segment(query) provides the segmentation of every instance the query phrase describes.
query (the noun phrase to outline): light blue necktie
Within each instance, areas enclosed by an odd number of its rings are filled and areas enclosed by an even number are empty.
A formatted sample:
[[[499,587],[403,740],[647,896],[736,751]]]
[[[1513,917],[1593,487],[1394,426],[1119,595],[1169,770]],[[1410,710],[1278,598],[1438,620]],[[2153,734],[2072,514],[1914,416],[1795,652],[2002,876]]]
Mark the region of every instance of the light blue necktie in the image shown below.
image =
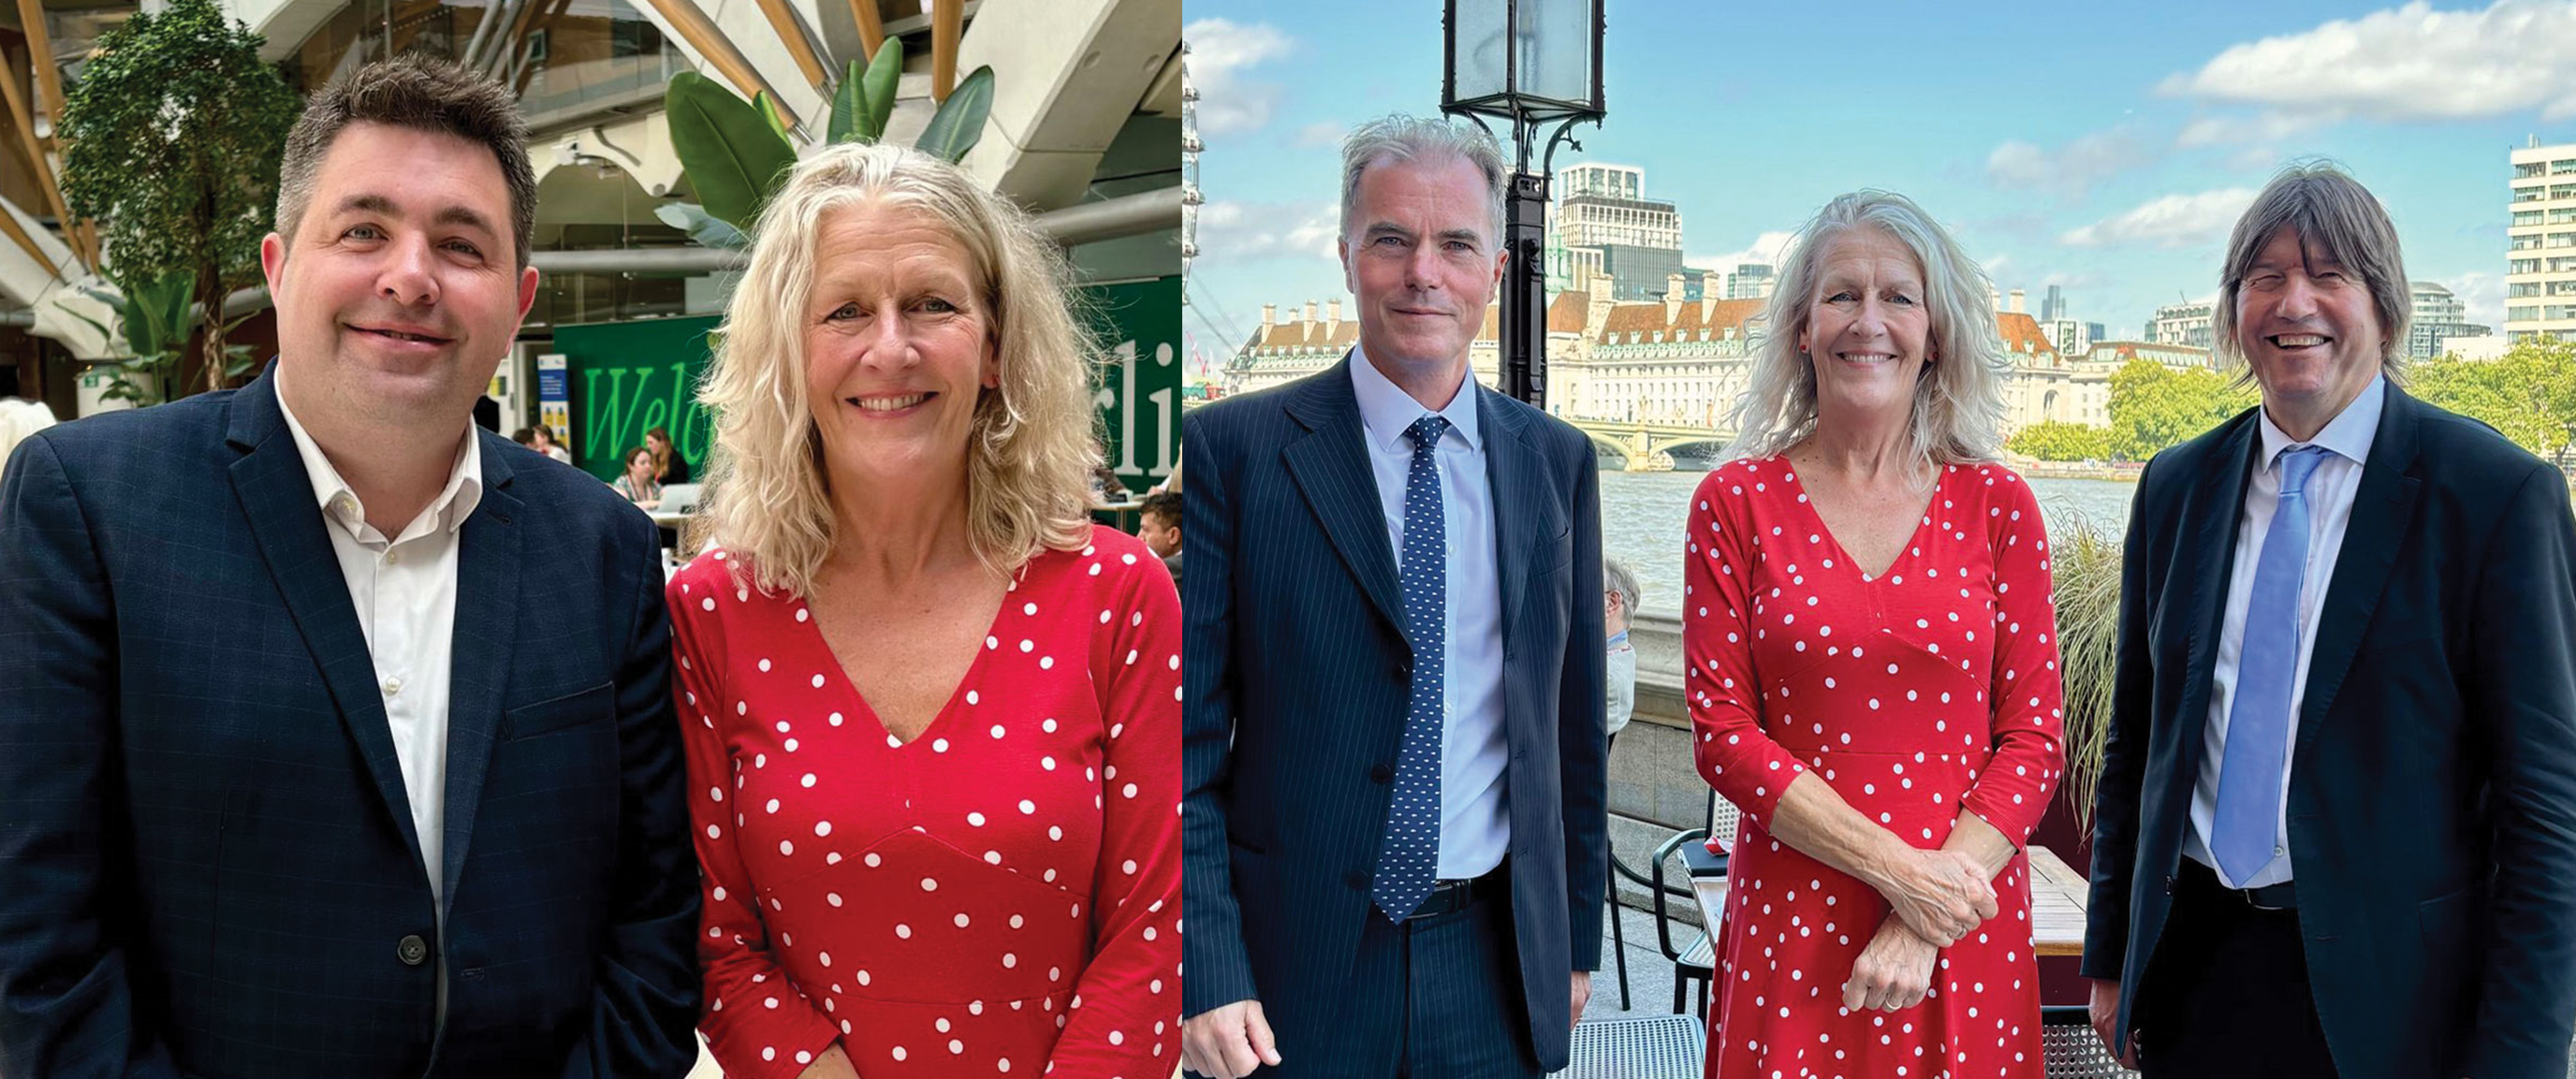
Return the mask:
[[[1406,430],[1415,443],[1406,488],[1400,582],[1412,654],[1409,712],[1395,772],[1385,840],[1376,869],[1372,892],[1373,900],[1394,921],[1404,921],[1427,899],[1436,881],[1441,813],[1441,753],[1446,710],[1444,695],[1446,557],[1445,522],[1435,452],[1449,422],[1435,414],[1418,420]]]
[[[2304,488],[2312,473],[2331,451],[2313,445],[2286,449],[2279,458],[2282,485],[2258,561],[2245,618],[2217,795],[2212,853],[2230,880],[2242,884],[2274,858],[2290,723],[2290,707],[2300,645],[2299,608],[2310,542],[2311,508]]]

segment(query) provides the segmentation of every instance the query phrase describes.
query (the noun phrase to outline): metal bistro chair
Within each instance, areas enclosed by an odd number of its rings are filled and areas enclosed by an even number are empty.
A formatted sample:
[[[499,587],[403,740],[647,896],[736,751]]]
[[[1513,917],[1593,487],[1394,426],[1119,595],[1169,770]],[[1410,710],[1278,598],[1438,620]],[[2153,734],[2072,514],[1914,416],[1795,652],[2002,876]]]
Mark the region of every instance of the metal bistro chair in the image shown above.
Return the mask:
[[[2082,1005],[2042,1006],[2042,1042],[2045,1076],[2049,1079],[2125,1079],[2139,1074],[2122,1067],[2103,1045],[2091,1026],[2088,1007]]]
[[[1573,1028],[1569,1065],[1563,1070],[1551,1074],[1551,1079],[1701,1079],[1704,1073],[1704,1025],[1683,1014],[1584,1022]]]
[[[1697,1015],[1705,1021],[1713,973],[1713,925],[1703,925],[1677,950],[1673,941],[1668,898],[1695,899],[1695,894],[1688,886],[1669,887],[1664,882],[1666,864],[1678,853],[1688,880],[1726,876],[1728,855],[1707,850],[1704,841],[1712,834],[1733,838],[1740,815],[1732,804],[1717,797],[1712,789],[1709,795],[1708,827],[1681,831],[1655,849],[1648,884],[1653,898],[1660,950],[1675,966],[1673,1012],[1683,1012],[1687,987],[1695,981],[1699,986]]]

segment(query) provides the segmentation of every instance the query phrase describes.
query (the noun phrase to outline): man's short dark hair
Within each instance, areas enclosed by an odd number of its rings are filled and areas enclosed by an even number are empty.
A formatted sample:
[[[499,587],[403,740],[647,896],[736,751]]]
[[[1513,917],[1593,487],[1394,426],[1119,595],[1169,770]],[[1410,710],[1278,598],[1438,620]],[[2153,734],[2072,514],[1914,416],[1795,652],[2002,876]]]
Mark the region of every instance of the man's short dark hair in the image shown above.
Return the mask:
[[[537,184],[526,147],[527,130],[514,95],[501,83],[469,72],[451,63],[414,53],[362,66],[332,81],[313,96],[286,139],[273,229],[290,240],[310,202],[320,163],[340,131],[352,123],[367,122],[450,135],[484,146],[493,153],[508,186],[516,263],[522,269],[528,264]]]
[[[1150,494],[1143,499],[1140,509],[1142,516],[1159,518],[1169,528],[1179,528],[1182,517],[1182,497],[1180,493],[1167,491]]]

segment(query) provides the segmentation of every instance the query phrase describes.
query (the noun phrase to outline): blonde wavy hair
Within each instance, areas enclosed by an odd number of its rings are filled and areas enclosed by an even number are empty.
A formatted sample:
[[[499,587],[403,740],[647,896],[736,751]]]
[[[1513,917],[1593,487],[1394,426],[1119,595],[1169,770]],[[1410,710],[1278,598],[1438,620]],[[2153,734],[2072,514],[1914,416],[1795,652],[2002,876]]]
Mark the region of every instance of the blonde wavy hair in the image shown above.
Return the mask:
[[[967,482],[969,540],[979,561],[1007,576],[1044,549],[1078,550],[1089,540],[1088,479],[1097,457],[1090,387],[1103,351],[1075,314],[1065,259],[1023,212],[941,159],[895,146],[844,144],[802,159],[756,222],[747,269],[734,290],[698,399],[714,416],[707,498],[695,539],[727,549],[736,581],[807,596],[836,539],[828,473],[808,399],[802,314],[817,279],[816,241],[823,218],[834,209],[872,203],[916,209],[935,218],[968,253],[998,359],[999,387],[982,391],[971,419]]]
[[[1726,452],[1729,457],[1769,457],[1783,452],[1814,434],[1818,417],[1815,367],[1796,339],[1811,315],[1825,252],[1835,237],[1860,228],[1873,228],[1908,247],[1924,270],[1931,356],[1913,392],[1908,451],[1924,469],[1917,481],[1927,486],[1942,465],[1995,460],[2004,413],[2003,384],[2011,365],[2002,348],[1987,277],[1940,225],[1907,197],[1888,192],[1865,189],[1834,198],[1796,233],[1763,316],[1770,332],[1754,354],[1746,392],[1739,397],[1731,416],[1738,434]]]

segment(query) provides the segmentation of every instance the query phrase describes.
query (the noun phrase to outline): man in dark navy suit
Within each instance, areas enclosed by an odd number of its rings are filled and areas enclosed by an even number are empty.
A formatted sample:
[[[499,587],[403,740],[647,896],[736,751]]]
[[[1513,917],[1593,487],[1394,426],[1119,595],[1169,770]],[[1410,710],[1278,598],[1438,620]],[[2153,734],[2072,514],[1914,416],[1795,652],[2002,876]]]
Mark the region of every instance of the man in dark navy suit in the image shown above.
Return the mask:
[[[2556,1079],[2566,1074],[2576,1007],[2576,534],[2566,478],[2486,427],[2411,398],[2394,379],[2412,301],[2395,231],[2375,197],[2329,165],[2287,170],[2262,192],[2234,228],[2215,309],[2220,350],[2242,358],[2262,392],[2261,406],[2155,458],[2142,475],[2126,542],[2113,724],[2100,782],[2084,969],[2097,1033],[2151,1078]]]
[[[279,358],[249,387],[53,427],[18,447],[0,483],[0,1073],[13,1077],[680,1077],[695,1061],[697,891],[670,691],[662,575],[651,522],[588,475],[530,456],[472,425],[471,408],[532,302],[538,273],[526,263],[535,187],[514,100],[505,88],[441,63],[408,58],[365,67],[318,93],[289,137],[275,227],[261,251],[278,318]]]
[[[1188,419],[1185,728],[1186,1067],[1210,1076],[1531,1076],[1562,1067],[1598,961],[1606,844],[1600,536],[1595,455],[1579,431],[1476,383],[1468,358],[1500,274],[1504,162],[1490,135],[1442,122],[1395,117],[1362,126],[1345,144],[1342,261],[1359,309],[1360,346],[1328,372],[1208,407]]]

